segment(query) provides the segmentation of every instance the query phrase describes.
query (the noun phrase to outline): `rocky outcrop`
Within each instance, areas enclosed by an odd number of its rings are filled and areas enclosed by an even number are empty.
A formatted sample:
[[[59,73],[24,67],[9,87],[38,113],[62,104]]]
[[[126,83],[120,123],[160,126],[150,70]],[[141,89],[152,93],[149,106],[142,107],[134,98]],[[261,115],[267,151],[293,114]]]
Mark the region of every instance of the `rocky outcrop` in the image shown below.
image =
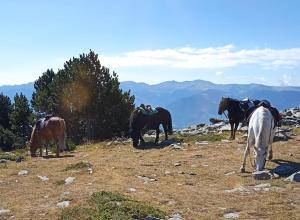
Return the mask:
[[[292,108],[285,110],[282,112],[281,113],[282,117],[283,117],[282,121],[282,125],[286,126],[299,127],[300,127],[300,109],[299,107],[297,108]]]
[[[282,127],[277,128],[276,131],[275,141],[287,141],[292,134],[292,128],[295,127],[300,127],[300,108],[292,108],[290,109],[285,110],[279,114],[283,115],[282,116],[282,124],[281,122]],[[224,120],[213,118],[210,119],[211,124],[203,124],[193,125],[187,128],[176,130],[176,132],[183,134],[197,135],[215,133],[221,133],[224,131],[230,131],[230,125],[228,121],[229,120]],[[247,131],[247,126],[243,126],[240,123],[239,130],[246,131]]]

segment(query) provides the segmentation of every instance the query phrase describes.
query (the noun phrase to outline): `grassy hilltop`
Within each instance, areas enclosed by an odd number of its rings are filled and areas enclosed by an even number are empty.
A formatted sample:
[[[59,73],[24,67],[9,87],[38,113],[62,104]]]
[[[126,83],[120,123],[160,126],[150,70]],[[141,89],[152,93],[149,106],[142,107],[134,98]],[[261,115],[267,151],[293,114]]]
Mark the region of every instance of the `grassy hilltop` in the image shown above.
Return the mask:
[[[254,180],[251,175],[252,169],[248,158],[246,169],[248,173],[240,174],[239,170],[245,145],[245,141],[240,132],[236,141],[228,142],[221,139],[229,138],[226,133],[216,138],[207,136],[198,139],[193,136],[172,136],[178,141],[183,141],[182,148],[177,149],[171,146],[167,146],[163,148],[136,149],[132,148],[131,143],[126,141],[104,142],[79,146],[74,152],[64,154],[61,158],[33,158],[26,157],[24,162],[19,163],[9,162],[6,168],[0,163],[0,208],[11,211],[0,217],[4,219],[12,216],[16,219],[133,219],[144,219],[148,216],[163,218],[176,214],[184,219],[221,219],[225,216],[233,214],[237,215],[242,219],[300,219],[300,206],[299,183],[286,182],[283,178],[263,181]],[[286,142],[277,142],[273,143],[274,160],[266,162],[266,170],[278,166],[278,160],[296,162],[300,162],[300,130],[296,128],[293,132],[294,136]],[[69,201],[70,206],[64,209],[58,208],[57,204],[64,201]],[[66,185],[65,180],[69,177],[75,177],[74,182]],[[19,170],[28,170],[28,175],[18,175]],[[200,144],[194,142],[209,140]],[[45,176],[50,179],[42,181]]]

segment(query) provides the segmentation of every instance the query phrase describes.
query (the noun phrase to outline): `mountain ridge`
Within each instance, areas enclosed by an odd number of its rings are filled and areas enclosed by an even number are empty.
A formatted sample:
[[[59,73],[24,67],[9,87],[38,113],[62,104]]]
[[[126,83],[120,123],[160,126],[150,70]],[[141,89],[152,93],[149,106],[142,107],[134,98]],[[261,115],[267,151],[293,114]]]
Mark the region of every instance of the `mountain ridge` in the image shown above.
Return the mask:
[[[181,82],[175,81],[167,81],[151,85],[143,82],[126,81],[120,82],[120,88],[124,91],[131,90],[131,92],[136,98],[135,103],[138,107],[141,103],[150,104],[153,106],[161,106],[167,108],[172,113],[174,128],[180,128],[199,123],[208,122],[209,117],[221,117],[217,115],[218,105],[221,97],[230,97],[240,99],[247,97],[254,99],[267,99],[276,107],[280,110],[300,106],[300,87],[292,86],[271,86],[253,83],[249,84],[217,84],[203,80],[196,80],[192,81],[185,81]],[[22,92],[30,101],[34,88],[32,82],[25,84],[8,86],[10,85],[0,86],[0,91],[7,95],[13,100],[14,94]]]

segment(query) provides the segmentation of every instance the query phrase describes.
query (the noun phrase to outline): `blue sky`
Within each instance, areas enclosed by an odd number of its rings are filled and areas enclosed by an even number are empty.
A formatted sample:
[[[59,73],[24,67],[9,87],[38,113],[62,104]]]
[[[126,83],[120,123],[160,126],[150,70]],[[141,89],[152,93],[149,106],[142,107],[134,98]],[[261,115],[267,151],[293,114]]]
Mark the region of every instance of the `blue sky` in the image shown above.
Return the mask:
[[[168,80],[174,80],[181,81],[199,79],[207,80],[217,83],[261,83],[271,85],[300,85],[300,1],[260,0],[209,0],[205,1],[197,0],[121,0],[117,1],[75,0],[49,0],[3,1],[1,2],[0,15],[0,85],[7,84],[18,84],[34,81],[48,68],[58,69],[63,67],[63,63],[71,57],[87,52],[91,49],[98,53],[102,64],[117,72],[121,81],[130,80],[141,82],[156,83]]]

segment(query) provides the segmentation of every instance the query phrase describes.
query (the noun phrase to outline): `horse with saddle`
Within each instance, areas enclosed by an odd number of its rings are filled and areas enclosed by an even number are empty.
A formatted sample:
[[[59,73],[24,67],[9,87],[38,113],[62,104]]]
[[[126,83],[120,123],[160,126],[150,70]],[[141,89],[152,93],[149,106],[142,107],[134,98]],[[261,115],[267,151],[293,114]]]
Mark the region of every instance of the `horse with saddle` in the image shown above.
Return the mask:
[[[143,130],[156,130],[156,134],[155,143],[158,143],[159,139],[159,135],[160,131],[159,126],[162,125],[163,127],[164,132],[166,141],[168,138],[168,134],[172,134],[173,130],[172,125],[172,120],[171,115],[169,111],[161,107],[152,108],[151,105],[147,105],[141,104],[139,108],[138,106],[131,114],[130,119],[130,131],[131,137],[133,141],[133,147],[137,147],[140,141],[143,143],[145,142],[143,138]]]
[[[37,121],[32,130],[31,137],[29,143],[31,156],[35,156],[36,151],[39,147],[40,149],[40,156],[42,156],[42,145],[46,145],[46,155],[48,155],[48,144],[52,141],[56,142],[57,147],[56,152],[56,156],[59,157],[60,150],[61,151],[66,150],[66,146],[65,142],[66,136],[66,127],[65,120],[59,117],[56,117],[48,115],[46,117],[41,119]]]
[[[235,138],[235,134],[238,127],[239,123],[243,123],[244,125],[248,125],[252,112],[257,108],[261,106],[265,106],[264,107],[269,109],[272,114],[273,118],[274,116],[275,125],[280,126],[281,116],[278,110],[270,104],[270,102],[266,100],[251,100],[247,98],[243,100],[239,100],[230,98],[225,98],[223,96],[219,104],[218,114],[220,115],[224,114],[229,120],[229,121],[231,128],[231,134],[230,139],[234,140]],[[229,115],[226,115],[225,111],[227,111]]]

